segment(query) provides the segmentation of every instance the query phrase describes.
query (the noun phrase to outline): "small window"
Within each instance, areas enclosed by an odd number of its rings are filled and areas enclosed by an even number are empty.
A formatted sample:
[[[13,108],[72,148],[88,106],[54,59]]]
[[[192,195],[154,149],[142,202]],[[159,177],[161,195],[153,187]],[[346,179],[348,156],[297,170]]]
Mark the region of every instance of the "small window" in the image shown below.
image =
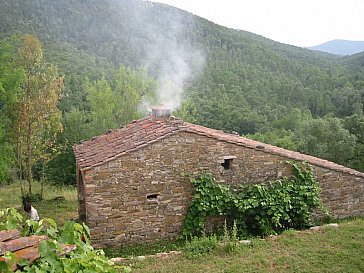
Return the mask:
[[[231,166],[234,158],[235,160],[236,156],[224,156],[222,161],[221,162],[221,166],[225,167],[224,168],[224,170],[230,170],[231,168]]]
[[[221,163],[221,164],[224,168],[224,170],[229,170],[231,166],[232,159],[224,159],[224,163]]]
[[[159,194],[158,194],[152,193],[154,194],[148,194],[146,197],[148,201],[158,201],[158,198]]]

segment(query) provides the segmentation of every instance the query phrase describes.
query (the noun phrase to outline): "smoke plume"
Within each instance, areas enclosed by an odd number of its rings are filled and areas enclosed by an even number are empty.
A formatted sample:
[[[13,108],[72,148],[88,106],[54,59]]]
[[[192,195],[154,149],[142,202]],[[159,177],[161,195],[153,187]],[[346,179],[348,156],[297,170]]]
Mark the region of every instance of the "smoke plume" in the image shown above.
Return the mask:
[[[148,2],[144,2],[148,8],[135,10],[134,18],[138,18],[140,28],[135,30],[139,33],[137,34],[147,38],[148,43],[143,42],[143,46],[145,54],[142,62],[153,75],[157,77],[159,87],[156,91],[157,104],[162,104],[174,110],[178,109],[184,99],[186,84],[194,79],[202,69],[204,62],[204,55],[201,50],[195,48],[189,43],[188,34],[189,29],[193,24],[194,17],[186,12],[172,8],[170,8],[165,5]]]

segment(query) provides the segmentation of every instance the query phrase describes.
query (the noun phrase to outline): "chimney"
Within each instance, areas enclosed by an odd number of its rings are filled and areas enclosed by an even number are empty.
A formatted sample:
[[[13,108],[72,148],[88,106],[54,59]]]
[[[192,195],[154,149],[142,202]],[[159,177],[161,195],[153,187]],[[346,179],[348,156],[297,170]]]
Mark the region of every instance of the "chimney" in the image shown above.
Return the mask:
[[[163,105],[153,105],[155,106],[151,106],[152,112],[152,117],[155,119],[166,119],[170,118],[171,114],[171,109]]]

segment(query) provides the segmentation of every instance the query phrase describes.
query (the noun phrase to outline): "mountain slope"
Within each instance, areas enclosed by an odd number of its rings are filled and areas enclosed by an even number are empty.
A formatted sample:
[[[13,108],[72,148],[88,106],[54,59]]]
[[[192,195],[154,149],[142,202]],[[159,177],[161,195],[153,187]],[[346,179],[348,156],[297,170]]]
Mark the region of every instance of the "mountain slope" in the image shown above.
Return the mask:
[[[333,54],[340,55],[350,55],[362,52],[364,51],[364,41],[358,41],[338,40],[333,40],[316,46],[310,47],[309,48],[309,49],[316,50]]]
[[[68,0],[53,1],[49,0],[3,0],[0,5],[0,38],[16,32],[36,34],[43,42],[49,59],[60,66],[68,81],[75,78],[77,83],[85,75],[93,79],[104,74],[108,78],[121,64],[134,67],[145,66],[151,74],[162,82],[168,80],[185,91],[176,95],[168,91],[159,93],[160,102],[172,103],[176,110],[186,98],[193,102],[190,106],[196,108],[195,115],[196,122],[215,128],[236,131],[240,133],[254,133],[274,120],[288,114],[295,108],[308,110],[315,116],[323,116],[331,113],[338,114],[341,102],[335,98],[348,81],[356,80],[351,77],[350,64],[343,65],[339,57],[332,55],[282,44],[248,32],[228,29],[186,12],[166,5],[136,0],[107,0],[102,2],[95,0],[72,1]],[[77,107],[87,108],[82,84],[67,83],[68,101],[62,104],[64,111],[68,111],[75,103]],[[354,90],[350,94],[356,98],[359,91]],[[345,113],[350,114],[352,110],[348,107]]]

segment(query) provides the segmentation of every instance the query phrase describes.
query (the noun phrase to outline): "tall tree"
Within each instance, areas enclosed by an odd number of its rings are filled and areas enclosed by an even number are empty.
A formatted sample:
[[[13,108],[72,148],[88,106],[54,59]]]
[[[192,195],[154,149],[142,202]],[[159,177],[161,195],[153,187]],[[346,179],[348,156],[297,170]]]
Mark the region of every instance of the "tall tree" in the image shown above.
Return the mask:
[[[47,64],[43,58],[43,53],[41,44],[38,38],[31,35],[25,35],[23,39],[23,44],[18,51],[18,64],[24,71],[25,77],[21,89],[17,103],[16,112],[16,117],[13,128],[15,132],[16,142],[17,160],[18,174],[21,182],[25,177],[28,183],[28,191],[32,194],[32,182],[33,178],[32,169],[35,162],[46,158],[45,154],[52,146],[55,135],[61,128],[61,113],[57,107],[63,85],[63,78],[59,77],[56,67]],[[22,186],[22,192],[24,195],[24,190]]]
[[[14,162],[14,155],[12,147],[11,124],[14,104],[16,103],[17,97],[23,77],[23,74],[21,70],[16,68],[14,64],[14,54],[16,50],[15,43],[17,41],[15,37],[14,39],[4,40],[0,42],[0,184],[8,179],[8,174]]]
[[[118,110],[119,121],[120,125],[124,125],[141,116],[147,114],[147,105],[155,102],[155,96],[154,92],[157,88],[157,84],[156,80],[149,76],[146,69],[142,67],[135,69],[128,68],[122,65],[117,72],[115,76],[115,92],[121,97],[120,106]]]
[[[109,129],[113,129],[118,127],[117,118],[115,112],[119,105],[120,97],[112,90],[110,85],[105,78],[101,78],[93,83],[87,82],[86,87],[88,93],[87,98],[91,106],[93,123],[94,135],[103,133]]]

